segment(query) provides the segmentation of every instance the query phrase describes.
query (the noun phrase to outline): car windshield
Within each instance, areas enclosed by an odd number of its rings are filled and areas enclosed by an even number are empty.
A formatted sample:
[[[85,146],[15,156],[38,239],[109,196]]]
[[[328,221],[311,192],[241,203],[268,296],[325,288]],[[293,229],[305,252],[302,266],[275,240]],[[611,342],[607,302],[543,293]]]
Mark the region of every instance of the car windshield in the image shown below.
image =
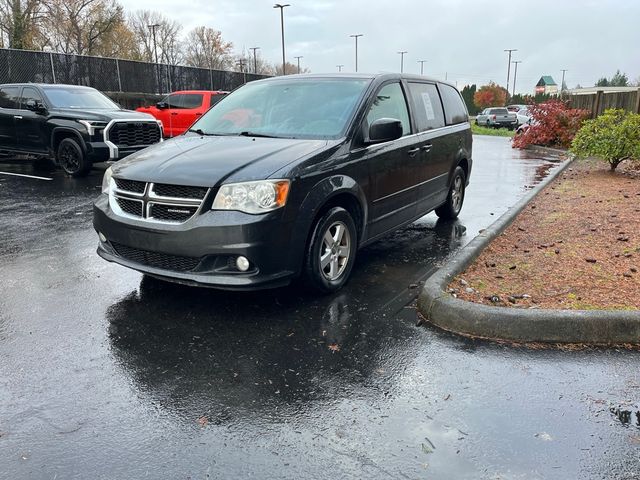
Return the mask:
[[[119,109],[120,107],[103,94],[96,90],[91,88],[84,88],[72,87],[68,88],[60,87],[44,87],[43,89],[48,100],[54,108],[85,109],[91,109],[110,110]]]
[[[370,80],[362,79],[297,79],[249,83],[228,95],[191,127],[192,131],[209,135],[238,135],[292,138],[327,139],[337,138],[343,134],[357,104]]]

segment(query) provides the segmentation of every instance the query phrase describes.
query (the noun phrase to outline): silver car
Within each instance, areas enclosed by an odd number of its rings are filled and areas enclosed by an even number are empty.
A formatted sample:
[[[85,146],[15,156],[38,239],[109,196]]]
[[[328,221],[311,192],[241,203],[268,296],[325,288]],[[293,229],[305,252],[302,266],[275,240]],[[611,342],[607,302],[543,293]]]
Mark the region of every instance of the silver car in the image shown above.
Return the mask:
[[[517,118],[515,113],[510,112],[504,107],[492,107],[484,110],[476,117],[476,124],[479,125],[493,128],[504,127],[511,129],[515,128],[517,125]]]

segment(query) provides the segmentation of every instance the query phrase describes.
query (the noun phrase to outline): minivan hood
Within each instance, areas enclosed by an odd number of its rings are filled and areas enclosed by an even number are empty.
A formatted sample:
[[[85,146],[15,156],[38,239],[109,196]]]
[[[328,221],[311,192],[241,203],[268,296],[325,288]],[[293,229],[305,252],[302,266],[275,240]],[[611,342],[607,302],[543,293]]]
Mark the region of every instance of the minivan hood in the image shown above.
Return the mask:
[[[247,181],[264,179],[294,161],[320,150],[328,144],[328,140],[312,140],[246,137],[242,136],[200,136],[187,134],[152,146],[138,152],[112,166],[114,176],[132,180],[183,185],[212,187],[224,180],[235,181]]]

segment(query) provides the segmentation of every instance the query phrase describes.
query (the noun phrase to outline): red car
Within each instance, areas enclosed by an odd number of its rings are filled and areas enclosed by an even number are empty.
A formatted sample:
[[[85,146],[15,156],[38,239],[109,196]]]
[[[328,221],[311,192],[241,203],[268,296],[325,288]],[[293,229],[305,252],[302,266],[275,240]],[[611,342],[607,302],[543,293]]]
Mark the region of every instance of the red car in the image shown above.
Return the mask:
[[[154,106],[146,107],[141,107],[135,110],[142,112],[149,113],[162,122],[164,131],[164,136],[170,138],[184,133],[194,122],[228,93],[224,91],[179,91],[171,93]]]

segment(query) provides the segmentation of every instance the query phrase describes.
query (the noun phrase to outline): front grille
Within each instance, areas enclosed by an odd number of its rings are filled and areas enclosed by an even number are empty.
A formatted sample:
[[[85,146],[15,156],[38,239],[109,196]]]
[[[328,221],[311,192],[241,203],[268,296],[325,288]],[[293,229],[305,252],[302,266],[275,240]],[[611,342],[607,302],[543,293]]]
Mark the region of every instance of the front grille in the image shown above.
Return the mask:
[[[139,249],[123,245],[112,241],[111,244],[118,255],[126,259],[140,264],[171,271],[186,272],[194,270],[200,262],[200,258],[173,255]]]
[[[135,193],[139,194],[143,194],[146,187],[146,183],[144,182],[129,180],[124,179],[114,178],[115,183],[118,189],[121,190]]]
[[[153,184],[153,192],[158,196],[178,198],[185,198],[202,200],[205,196],[208,190],[206,187],[201,187],[185,186],[165,184]]]
[[[155,122],[116,122],[110,128],[108,132],[108,139],[113,143],[119,147],[129,147],[146,146],[154,144],[160,141],[161,137],[161,133],[159,125]]]
[[[118,205],[122,211],[130,215],[133,215],[139,217],[143,217],[143,202],[139,200],[128,199],[120,197],[115,197]]]
[[[181,223],[184,222],[193,216],[197,211],[199,207],[198,206],[178,205],[171,205],[151,203],[149,211],[149,217],[158,220]]]

